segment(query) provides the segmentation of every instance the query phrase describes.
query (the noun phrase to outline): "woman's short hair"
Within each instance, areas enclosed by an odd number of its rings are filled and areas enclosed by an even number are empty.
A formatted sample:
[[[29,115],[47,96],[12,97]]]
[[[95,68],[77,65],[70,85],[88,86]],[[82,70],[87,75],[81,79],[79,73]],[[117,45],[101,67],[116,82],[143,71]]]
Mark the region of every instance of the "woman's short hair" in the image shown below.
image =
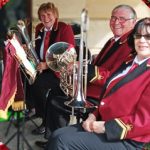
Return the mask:
[[[130,46],[134,49],[135,49],[134,40],[134,35],[137,34],[142,34],[143,30],[145,33],[143,34],[147,34],[150,35],[150,18],[148,17],[144,18],[143,18],[138,21],[137,22],[135,26],[134,27],[134,28],[131,33],[128,39],[128,42]]]
[[[40,13],[43,11],[48,11],[46,10],[52,11],[56,18],[58,19],[59,18],[59,14],[58,9],[54,4],[55,3],[48,2],[46,3],[41,4],[38,10],[38,16],[41,21],[40,17]]]

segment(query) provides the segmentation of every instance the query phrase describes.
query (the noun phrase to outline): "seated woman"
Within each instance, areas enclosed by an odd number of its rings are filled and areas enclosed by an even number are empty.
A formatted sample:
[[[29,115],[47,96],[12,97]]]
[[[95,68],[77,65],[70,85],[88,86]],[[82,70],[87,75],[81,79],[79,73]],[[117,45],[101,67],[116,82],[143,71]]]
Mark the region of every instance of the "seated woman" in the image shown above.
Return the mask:
[[[100,100],[100,104],[98,108],[92,113],[88,117],[83,123],[61,128],[53,132],[49,139],[49,141],[46,150],[111,150],[141,150],[144,146],[144,144],[150,141],[150,105],[149,101],[150,93],[150,18],[145,18],[138,21],[133,31],[133,37],[134,47],[138,55],[133,59],[135,60],[126,63],[111,77],[107,81],[104,86],[104,92]]]

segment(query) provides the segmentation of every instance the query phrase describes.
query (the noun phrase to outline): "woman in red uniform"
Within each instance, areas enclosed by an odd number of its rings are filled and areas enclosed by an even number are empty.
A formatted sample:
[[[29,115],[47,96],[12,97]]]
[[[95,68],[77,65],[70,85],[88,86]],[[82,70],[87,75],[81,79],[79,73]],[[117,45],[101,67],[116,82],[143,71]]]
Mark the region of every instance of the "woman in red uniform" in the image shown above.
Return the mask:
[[[57,7],[52,3],[49,2],[41,4],[38,10],[38,16],[41,23],[36,26],[35,33],[35,37],[41,37],[40,39],[36,40],[35,45],[35,49],[37,53],[40,62],[37,67],[37,70],[40,72],[35,81],[33,85],[30,86],[30,90],[32,98],[34,102],[36,113],[37,116],[42,118],[43,119],[44,119],[45,113],[45,106],[47,98],[48,92],[49,91],[53,92],[53,94],[57,95],[57,94],[61,95],[62,93],[59,86],[59,79],[56,73],[50,69],[49,69],[45,60],[45,55],[48,48],[53,44],[57,42],[66,42],[74,46],[75,45],[74,36],[72,29],[70,25],[63,22],[58,21],[59,15],[59,13]],[[44,123],[44,121],[41,126],[33,131],[32,133],[35,134],[41,134],[45,132]]]
[[[63,128],[57,130],[50,136],[48,145],[47,146],[47,150],[111,150],[140,150],[143,148],[144,144],[150,141],[150,77],[150,18],[144,18],[137,23],[133,31],[134,43],[134,47],[138,55],[131,61],[129,61],[122,66],[114,75],[109,78],[104,86],[104,92],[100,100],[100,104],[97,110],[89,115],[89,116],[83,123]]]

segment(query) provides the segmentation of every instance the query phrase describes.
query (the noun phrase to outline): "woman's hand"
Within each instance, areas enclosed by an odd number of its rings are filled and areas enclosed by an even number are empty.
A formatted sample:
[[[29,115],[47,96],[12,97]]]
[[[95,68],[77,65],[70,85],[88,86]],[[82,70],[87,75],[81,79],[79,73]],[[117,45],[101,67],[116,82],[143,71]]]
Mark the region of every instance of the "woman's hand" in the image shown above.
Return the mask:
[[[40,73],[44,70],[48,69],[48,67],[46,63],[47,62],[40,62],[37,67],[37,69]]]
[[[28,53],[28,48],[26,44],[22,44],[23,50],[24,48],[25,53]]]

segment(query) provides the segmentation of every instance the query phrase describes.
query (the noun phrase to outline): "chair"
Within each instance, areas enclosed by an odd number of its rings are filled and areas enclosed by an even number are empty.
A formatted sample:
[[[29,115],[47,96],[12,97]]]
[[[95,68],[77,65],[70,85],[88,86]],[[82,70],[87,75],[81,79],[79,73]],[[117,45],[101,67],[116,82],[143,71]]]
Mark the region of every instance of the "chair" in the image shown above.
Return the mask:
[[[61,115],[62,114],[67,115],[72,115],[72,108],[67,106],[64,104],[65,102],[70,100],[71,98],[72,97],[64,96],[56,96],[52,98],[51,103],[55,109],[59,111]],[[77,124],[78,123],[82,120],[85,120],[90,112],[91,112],[96,108],[89,108],[83,109],[85,108],[80,109],[76,108],[78,109],[74,109],[74,116],[75,116],[77,120]],[[88,98],[87,97],[88,101],[92,103],[96,106],[98,105],[98,101],[89,97]]]

